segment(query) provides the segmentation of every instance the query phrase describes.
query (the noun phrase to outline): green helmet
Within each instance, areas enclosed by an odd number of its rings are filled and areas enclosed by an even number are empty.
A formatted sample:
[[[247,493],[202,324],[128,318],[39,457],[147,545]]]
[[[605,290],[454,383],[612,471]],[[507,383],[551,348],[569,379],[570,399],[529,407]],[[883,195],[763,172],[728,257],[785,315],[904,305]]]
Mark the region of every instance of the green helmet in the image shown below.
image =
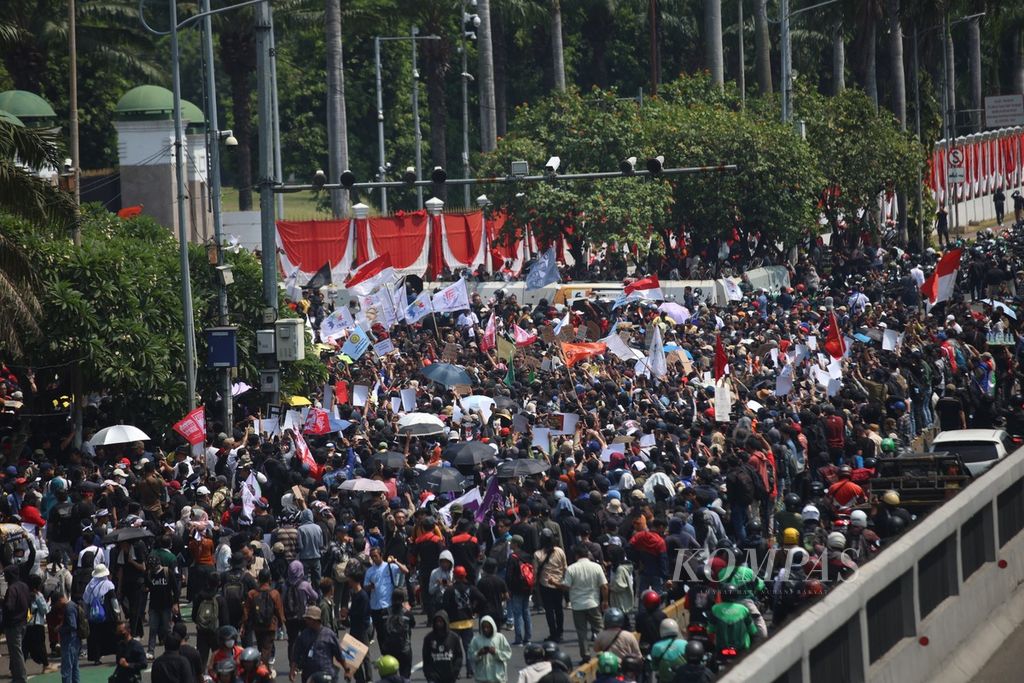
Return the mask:
[[[618,656],[611,652],[601,652],[598,658],[597,668],[598,674],[616,674],[619,672],[620,660]]]
[[[389,676],[399,672],[399,662],[394,656],[386,655],[377,660],[376,666],[381,676]]]
[[[886,438],[881,440],[881,451],[884,453],[890,453],[895,452],[896,448],[895,440],[891,438]]]

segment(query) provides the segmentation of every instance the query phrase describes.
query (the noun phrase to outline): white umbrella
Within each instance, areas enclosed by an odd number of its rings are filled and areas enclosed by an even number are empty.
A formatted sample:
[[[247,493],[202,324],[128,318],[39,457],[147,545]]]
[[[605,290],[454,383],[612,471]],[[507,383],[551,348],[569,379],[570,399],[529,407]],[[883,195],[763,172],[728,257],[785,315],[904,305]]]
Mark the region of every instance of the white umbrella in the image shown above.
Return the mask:
[[[388,488],[382,481],[366,478],[357,478],[344,481],[340,486],[341,490],[371,492],[388,492]]]
[[[406,414],[399,419],[398,426],[398,433],[404,435],[409,434],[415,436],[425,436],[438,435],[444,433],[444,425],[440,419],[436,416],[431,414],[415,412]]]
[[[685,307],[674,302],[664,302],[659,307],[659,311],[663,312],[677,324],[684,324],[691,316],[689,310]]]
[[[141,430],[136,427],[129,425],[114,425],[116,426],[107,427],[97,432],[89,442],[93,447],[98,446],[127,443],[138,441],[147,441],[151,438]]]

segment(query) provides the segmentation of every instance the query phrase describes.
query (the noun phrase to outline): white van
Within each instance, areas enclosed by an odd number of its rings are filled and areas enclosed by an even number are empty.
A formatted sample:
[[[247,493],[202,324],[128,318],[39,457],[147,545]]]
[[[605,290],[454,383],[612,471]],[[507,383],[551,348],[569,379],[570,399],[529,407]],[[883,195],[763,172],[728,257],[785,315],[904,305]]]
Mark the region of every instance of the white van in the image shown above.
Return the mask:
[[[959,455],[972,475],[976,477],[985,472],[1000,460],[1020,446],[1019,440],[1013,438],[1003,429],[965,429],[944,431],[934,438],[930,451],[935,452],[947,452]]]

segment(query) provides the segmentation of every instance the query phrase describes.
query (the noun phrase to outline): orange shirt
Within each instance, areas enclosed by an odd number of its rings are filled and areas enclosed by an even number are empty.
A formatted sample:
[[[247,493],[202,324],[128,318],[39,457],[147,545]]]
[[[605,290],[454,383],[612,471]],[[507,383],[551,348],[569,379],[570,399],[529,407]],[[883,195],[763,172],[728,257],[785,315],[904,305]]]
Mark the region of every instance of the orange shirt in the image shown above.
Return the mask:
[[[189,550],[197,565],[215,566],[214,551],[214,543],[212,539],[204,536],[199,542],[193,538],[189,542]]]

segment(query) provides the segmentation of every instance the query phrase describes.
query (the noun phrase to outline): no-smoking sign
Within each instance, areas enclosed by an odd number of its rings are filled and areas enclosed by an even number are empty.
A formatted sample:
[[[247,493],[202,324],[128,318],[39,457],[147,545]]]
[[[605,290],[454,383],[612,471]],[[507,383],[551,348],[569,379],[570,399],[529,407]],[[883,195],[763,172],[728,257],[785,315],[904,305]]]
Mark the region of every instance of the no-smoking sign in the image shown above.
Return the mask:
[[[963,183],[966,179],[966,170],[964,165],[965,157],[963,148],[957,147],[950,150],[948,155],[947,172],[947,181],[951,183]]]

